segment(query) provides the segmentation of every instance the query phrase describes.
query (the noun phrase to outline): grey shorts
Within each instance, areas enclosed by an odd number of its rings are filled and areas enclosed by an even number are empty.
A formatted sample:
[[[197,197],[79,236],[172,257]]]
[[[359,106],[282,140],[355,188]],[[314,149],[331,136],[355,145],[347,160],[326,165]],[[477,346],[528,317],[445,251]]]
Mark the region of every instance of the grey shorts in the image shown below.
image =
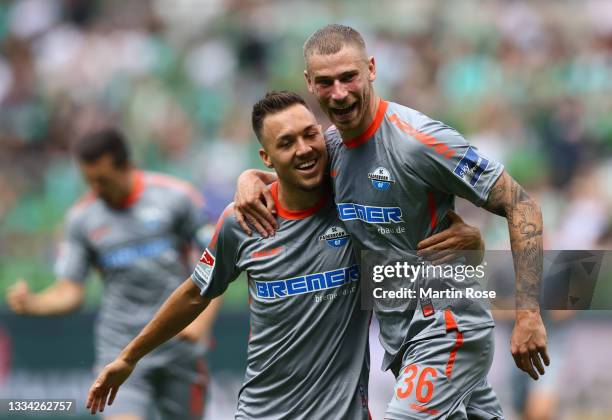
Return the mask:
[[[493,328],[485,328],[461,332],[454,330],[448,332],[444,335],[414,342],[409,345],[403,356],[401,368],[395,384],[393,396],[384,417],[392,420],[419,419],[504,419],[503,414],[498,400],[486,378],[491,365],[494,351]]]
[[[126,382],[120,387],[113,405],[105,407],[104,415],[133,414],[143,419],[187,419],[199,420],[203,417],[208,381],[208,375],[204,357],[205,351],[201,345],[184,341],[177,340],[172,344],[173,350],[170,357],[162,363],[157,360],[150,364],[146,357],[140,361]]]

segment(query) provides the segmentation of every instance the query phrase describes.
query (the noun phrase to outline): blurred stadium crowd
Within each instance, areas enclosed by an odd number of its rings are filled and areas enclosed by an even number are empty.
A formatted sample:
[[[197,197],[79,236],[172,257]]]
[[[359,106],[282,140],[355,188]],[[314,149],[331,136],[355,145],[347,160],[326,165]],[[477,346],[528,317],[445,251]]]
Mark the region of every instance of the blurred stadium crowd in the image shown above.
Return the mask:
[[[0,296],[17,277],[26,276],[36,290],[52,280],[51,266],[65,211],[85,189],[68,153],[71,142],[89,130],[107,124],[119,126],[130,140],[136,162],[145,168],[173,174],[193,182],[206,195],[210,219],[214,219],[232,198],[237,175],[246,168],[260,166],[250,122],[251,105],[269,89],[292,89],[311,99],[305,89],[301,46],[310,33],[327,22],[347,23],[362,32],[377,63],[376,91],[384,98],[405,104],[452,125],[488,155],[504,163],[511,174],[543,205],[547,249],[612,249],[612,2],[601,0],[516,1],[510,0],[395,0],[279,1],[257,0],[9,0],[0,2]],[[505,224],[462,204],[459,212],[484,230],[488,250],[509,247]],[[244,299],[234,303],[242,309]]]

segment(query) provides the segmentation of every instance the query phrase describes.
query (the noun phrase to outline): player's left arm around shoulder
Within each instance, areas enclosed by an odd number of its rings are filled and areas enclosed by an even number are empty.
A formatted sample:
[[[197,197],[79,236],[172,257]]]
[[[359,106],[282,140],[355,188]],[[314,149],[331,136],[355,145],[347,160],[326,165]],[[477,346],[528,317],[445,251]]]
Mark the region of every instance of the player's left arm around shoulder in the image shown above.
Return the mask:
[[[542,275],[543,255],[543,222],[540,207],[505,170],[499,177],[491,189],[484,208],[498,215],[506,218],[508,222],[509,232],[517,280],[517,309],[526,309],[539,310],[539,302],[540,280]]]

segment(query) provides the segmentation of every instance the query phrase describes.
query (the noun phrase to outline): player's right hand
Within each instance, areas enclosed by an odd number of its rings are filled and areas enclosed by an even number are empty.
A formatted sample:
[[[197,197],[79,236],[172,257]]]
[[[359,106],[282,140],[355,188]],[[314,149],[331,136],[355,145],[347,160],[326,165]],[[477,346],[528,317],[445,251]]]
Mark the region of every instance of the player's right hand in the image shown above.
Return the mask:
[[[543,376],[545,372],[544,365],[549,367],[550,361],[547,350],[547,336],[545,327],[540,314],[538,310],[516,310],[516,316],[515,325],[511,335],[510,345],[512,355],[515,361],[516,366],[530,375],[534,380],[538,380],[538,374]]]
[[[98,376],[89,390],[86,408],[90,410],[91,414],[96,414],[96,412],[103,412],[108,399],[108,405],[112,405],[119,388],[128,377],[134,369],[134,365],[118,358],[106,366]]]
[[[482,260],[484,246],[479,229],[465,223],[458,214],[452,210],[448,210],[447,217],[452,222],[448,228],[421,241],[417,245],[417,254],[436,265],[446,264],[465,256],[465,251],[480,251],[478,256],[475,252],[466,255],[473,258],[478,257],[478,261],[467,261],[471,264],[478,265]]]
[[[30,311],[30,305],[32,294],[26,281],[20,278],[15,284],[8,289],[7,294],[7,302],[9,306],[15,313],[20,314],[28,314]]]
[[[274,216],[276,212],[274,201],[267,185],[252,171],[245,171],[239,177],[237,183],[237,188],[234,199],[234,208],[236,219],[244,231],[250,236],[252,233],[249,224],[255,228],[263,237],[273,236],[278,225]]]

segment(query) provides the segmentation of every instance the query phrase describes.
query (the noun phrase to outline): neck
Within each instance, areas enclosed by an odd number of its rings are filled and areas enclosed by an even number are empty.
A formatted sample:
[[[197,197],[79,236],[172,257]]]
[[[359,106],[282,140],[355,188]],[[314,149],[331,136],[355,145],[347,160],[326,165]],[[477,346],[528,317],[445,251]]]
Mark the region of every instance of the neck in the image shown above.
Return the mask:
[[[137,171],[133,168],[129,168],[128,170],[126,186],[123,196],[122,195],[121,200],[124,200],[128,198],[137,187]]]
[[[325,187],[322,185],[311,191],[304,191],[288,185],[279,180],[278,193],[278,199],[283,208],[297,211],[310,209],[318,204],[324,195],[325,191]]]
[[[372,93],[365,113],[360,123],[356,128],[348,130],[339,130],[341,135],[342,139],[347,140],[353,139],[358,137],[366,131],[370,126],[374,120],[376,115],[379,103],[379,98],[373,91]]]
[[[123,197],[119,200],[118,207],[126,207],[131,205],[137,201],[142,191],[143,187],[142,182],[142,175],[138,169],[131,167],[129,171],[126,188]]]

